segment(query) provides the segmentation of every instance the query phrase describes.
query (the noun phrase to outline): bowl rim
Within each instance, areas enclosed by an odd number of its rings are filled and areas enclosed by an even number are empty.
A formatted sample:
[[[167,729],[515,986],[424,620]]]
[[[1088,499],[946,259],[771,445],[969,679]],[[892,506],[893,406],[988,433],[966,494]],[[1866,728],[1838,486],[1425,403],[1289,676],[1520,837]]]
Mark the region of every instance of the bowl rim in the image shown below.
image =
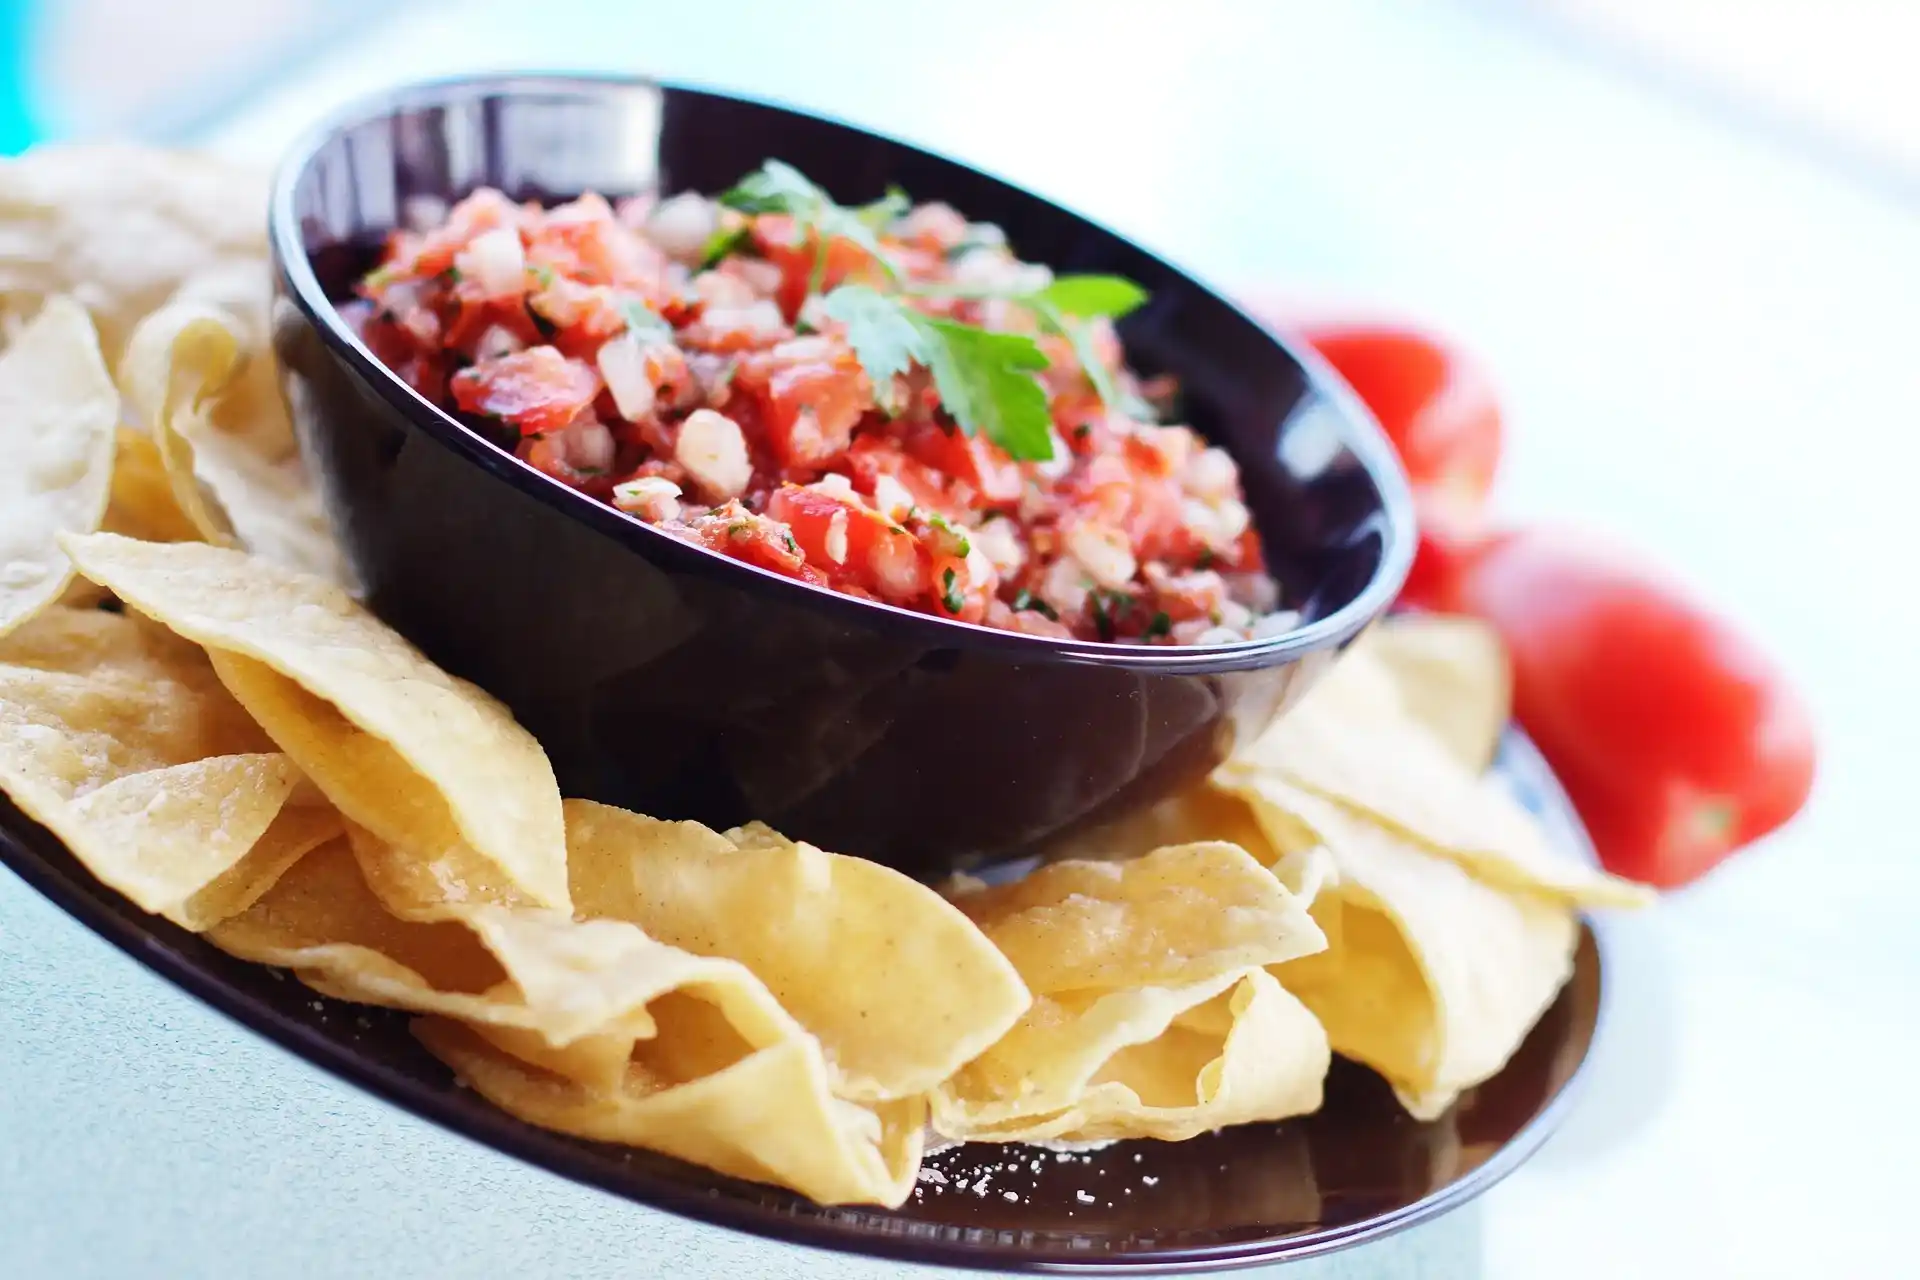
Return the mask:
[[[425,436],[520,492],[647,559],[670,559],[714,575],[731,576],[762,594],[786,593],[790,604],[841,617],[856,626],[912,631],[930,649],[994,651],[1008,658],[1089,665],[1152,673],[1208,674],[1270,668],[1343,643],[1391,606],[1411,569],[1417,537],[1412,490],[1396,454],[1370,410],[1311,347],[1291,342],[1251,315],[1203,277],[1076,210],[985,168],[875,129],[791,103],[693,82],[641,74],[531,71],[464,74],[419,80],[357,97],[331,110],[287,148],[274,172],[266,230],[277,276],[330,352]],[[405,111],[477,97],[635,89],[693,93],[781,111],[878,140],[984,176],[1130,245],[1254,326],[1285,357],[1304,370],[1309,388],[1332,404],[1342,421],[1342,443],[1359,459],[1380,498],[1382,554],[1368,582],[1337,611],[1274,635],[1225,645],[1160,646],[1042,637],[940,617],[815,586],[685,542],[545,475],[467,427],[414,389],[367,348],[317,281],[295,210],[295,192],[317,155],[340,135]]]

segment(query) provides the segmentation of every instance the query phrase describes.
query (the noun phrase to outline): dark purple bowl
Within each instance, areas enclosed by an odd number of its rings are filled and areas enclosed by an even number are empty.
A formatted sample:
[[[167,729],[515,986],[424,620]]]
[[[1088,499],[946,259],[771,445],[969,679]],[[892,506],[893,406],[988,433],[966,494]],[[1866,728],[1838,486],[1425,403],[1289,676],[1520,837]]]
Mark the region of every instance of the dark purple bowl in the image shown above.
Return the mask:
[[[929,876],[1023,853],[1193,782],[1308,687],[1330,659],[1393,600],[1409,567],[1415,534],[1407,485],[1380,431],[1333,377],[1184,272],[1079,216],[974,169],[839,122],[725,94],[639,79],[572,76],[464,79],[389,92],[326,123],[282,165],[270,210],[277,293],[273,336],[293,417],[339,538],[374,610],[445,667],[498,695],[545,745],[566,793],[722,827],[757,817],[794,836]],[[1179,375],[1191,425],[1236,457],[1273,572],[1304,622],[1286,634],[1230,646],[1177,649],[1046,640],[942,620],[817,589],[681,542],[542,476],[417,395],[357,340],[336,310],[415,198],[455,199],[484,184],[542,200],[650,189],[719,191],[771,156],[793,163],[843,202],[877,198],[889,183],[1001,225],[1020,256],[1065,271],[1122,273],[1153,295],[1120,329],[1131,361],[1145,372]]]

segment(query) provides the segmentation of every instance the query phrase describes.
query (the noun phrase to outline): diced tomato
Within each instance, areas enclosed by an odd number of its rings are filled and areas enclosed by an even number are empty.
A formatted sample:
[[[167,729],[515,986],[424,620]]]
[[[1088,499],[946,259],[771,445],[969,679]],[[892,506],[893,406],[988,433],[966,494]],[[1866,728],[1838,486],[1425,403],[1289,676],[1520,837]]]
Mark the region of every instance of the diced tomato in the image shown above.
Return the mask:
[[[819,265],[817,239],[809,233],[802,233],[791,216],[783,214],[767,214],[755,218],[750,232],[761,255],[781,269],[783,279],[777,298],[789,322],[796,318],[813,284]],[[817,291],[824,293],[868,267],[873,259],[866,249],[849,239],[834,237],[827,241],[824,268]]]
[[[647,240],[619,224],[606,200],[590,192],[570,203],[549,209],[529,236],[527,258],[530,268],[544,268],[559,277],[569,277],[583,284],[613,286],[651,291],[660,286],[667,259]]]
[[[933,510],[949,518],[959,518],[964,508],[941,475],[926,464],[906,454],[897,441],[889,437],[866,435],[855,441],[845,460],[848,471],[856,489],[866,496],[876,497],[881,476],[890,477],[904,488],[914,505]]]
[[[1000,448],[983,438],[928,422],[916,425],[908,434],[905,448],[913,457],[968,484],[985,505],[997,509],[1007,509],[1018,503],[1023,485],[1018,465]]]
[[[454,375],[449,385],[456,402],[464,411],[495,417],[516,425],[525,434],[538,434],[565,426],[592,403],[601,388],[598,372],[581,361],[569,359],[552,347],[540,346],[476,364]]]
[[[521,225],[526,212],[495,189],[484,188],[476,191],[453,207],[444,224],[424,234],[398,233],[389,251],[388,266],[398,274],[422,278],[437,276],[453,265],[455,257],[478,235],[500,227]]]
[[[733,386],[758,404],[770,447],[782,465],[823,468],[845,454],[856,426],[872,402],[872,388],[850,347],[836,339],[812,337],[785,342],[770,349],[742,355]]]
[[[930,562],[931,594],[930,611],[936,615],[968,622],[979,622],[984,615],[988,592],[972,580],[967,563],[963,558],[949,554],[934,556]]]

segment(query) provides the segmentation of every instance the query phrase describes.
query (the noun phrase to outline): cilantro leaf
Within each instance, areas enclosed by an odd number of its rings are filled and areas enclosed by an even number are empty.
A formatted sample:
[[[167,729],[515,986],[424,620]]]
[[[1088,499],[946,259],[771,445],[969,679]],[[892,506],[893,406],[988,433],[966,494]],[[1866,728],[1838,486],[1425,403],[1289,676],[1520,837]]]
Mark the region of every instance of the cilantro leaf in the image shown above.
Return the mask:
[[[1121,396],[1109,370],[1094,347],[1087,325],[1064,314],[1041,294],[1030,299],[1035,314],[1045,328],[1066,337],[1074,352],[1076,360],[1102,403],[1109,411],[1128,412],[1128,407]]]
[[[882,198],[856,210],[855,215],[865,226],[877,232],[886,229],[890,224],[910,211],[911,201],[905,190],[890,184]]]
[[[912,318],[922,335],[922,353],[946,410],[967,433],[985,436],[1016,460],[1043,461],[1052,458],[1051,421],[1047,395],[1032,374],[1049,366],[1045,355],[1029,336],[989,331],[915,313]]]
[[[844,285],[827,294],[823,306],[828,316],[846,325],[846,337],[879,396],[889,395],[896,375],[906,373],[915,361],[921,359],[921,331],[897,298],[886,296],[865,285]]]
[[[718,197],[719,203],[747,214],[787,213],[797,215],[800,210],[828,202],[826,195],[797,169],[777,159],[768,159],[759,169],[743,177],[730,189]]]
[[[703,247],[699,270],[707,270],[742,248],[750,238],[750,227],[744,224],[730,228],[723,227],[715,231],[708,239]]]
[[[1149,298],[1146,290],[1131,280],[1115,275],[1068,275],[1058,277],[1033,296],[1034,300],[1068,316],[1087,318],[1102,316],[1118,319],[1138,308]]]
[[[720,204],[751,215],[786,214],[794,220],[797,245],[812,239],[816,245],[816,260],[808,292],[817,293],[824,279],[829,241],[836,238],[850,241],[866,251],[891,276],[895,274],[878,241],[876,230],[905,210],[907,197],[895,188],[879,201],[858,210],[841,207],[795,167],[771,158],[756,171],[743,177],[734,187],[718,196]]]
[[[628,332],[644,346],[672,342],[674,338],[673,328],[665,319],[651,309],[645,302],[630,298],[621,302],[619,308],[627,323]]]

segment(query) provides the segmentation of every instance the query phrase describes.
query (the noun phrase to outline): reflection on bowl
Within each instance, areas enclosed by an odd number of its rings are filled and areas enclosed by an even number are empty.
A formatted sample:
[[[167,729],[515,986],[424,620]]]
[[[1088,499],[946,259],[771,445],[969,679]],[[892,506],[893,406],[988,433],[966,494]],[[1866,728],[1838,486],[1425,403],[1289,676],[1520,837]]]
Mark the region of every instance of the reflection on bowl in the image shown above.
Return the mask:
[[[291,409],[338,534],[373,608],[444,666],[497,694],[546,745],[566,793],[722,826],[760,817],[789,834],[929,876],[1027,852],[1191,783],[1290,702],[1397,592],[1412,553],[1412,517],[1404,480],[1377,430],[1343,393],[1236,308],[1155,257],[1067,211],[962,165],[837,122],[728,95],[638,80],[569,77],[473,79],[405,89],[354,109],[321,129],[282,166],[271,213],[277,289],[275,340]],[[1144,284],[1153,300],[1120,325],[1134,367],[1180,377],[1192,426],[1235,456],[1272,571],[1304,618],[1293,631],[1232,646],[1168,648],[1043,639],[951,622],[818,589],[684,543],[548,479],[445,415],[370,356],[334,308],[409,211],[492,185],[519,199],[723,187],[770,156],[791,161],[843,201],[877,197],[889,182],[1002,226],[1023,257],[1066,271],[1120,273]]]

